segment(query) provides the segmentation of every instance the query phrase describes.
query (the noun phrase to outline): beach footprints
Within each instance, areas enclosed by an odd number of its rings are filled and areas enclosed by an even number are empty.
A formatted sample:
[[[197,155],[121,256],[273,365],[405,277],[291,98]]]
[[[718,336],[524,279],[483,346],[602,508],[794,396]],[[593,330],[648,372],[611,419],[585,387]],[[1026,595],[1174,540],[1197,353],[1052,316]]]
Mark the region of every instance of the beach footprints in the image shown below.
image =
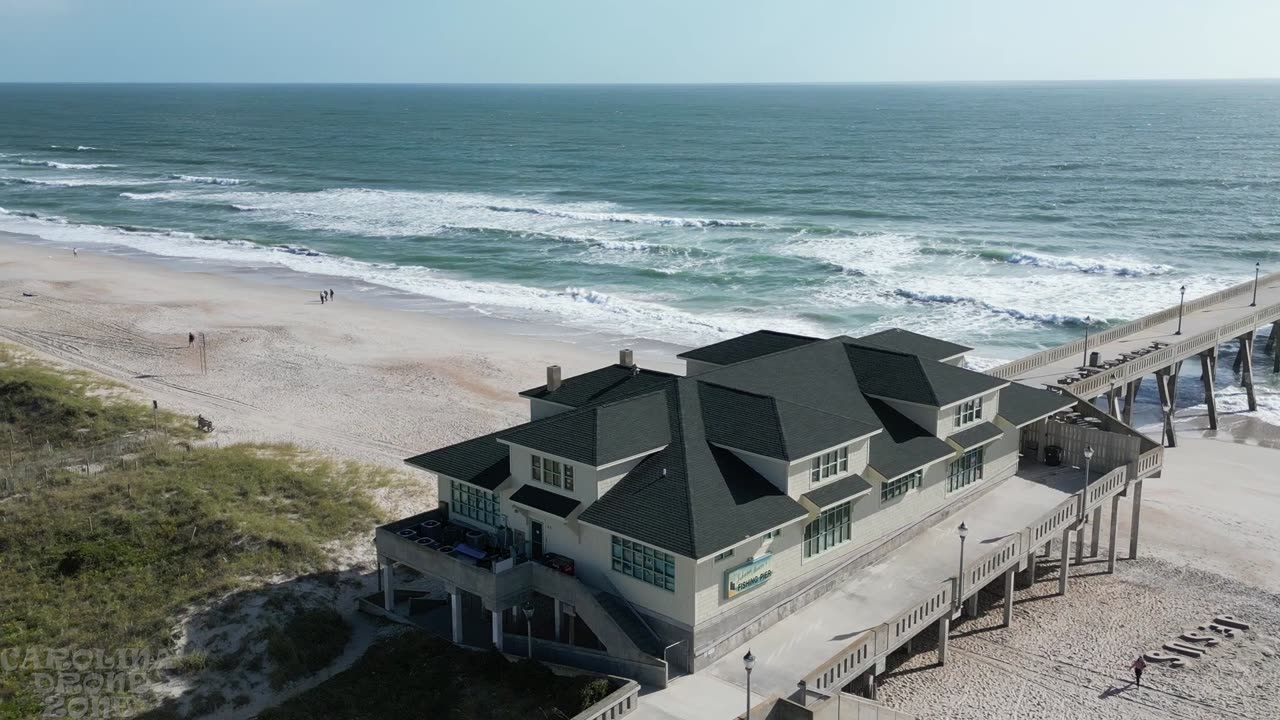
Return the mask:
[[[1233,639],[1250,627],[1248,623],[1243,622],[1231,615],[1219,615],[1211,622],[1200,626],[1196,629],[1183,632],[1176,638],[1170,640],[1163,645],[1162,649],[1146,651],[1143,656],[1150,663],[1161,664],[1176,668],[1186,667],[1189,659],[1199,659],[1208,653],[1209,649],[1221,644],[1222,638]]]

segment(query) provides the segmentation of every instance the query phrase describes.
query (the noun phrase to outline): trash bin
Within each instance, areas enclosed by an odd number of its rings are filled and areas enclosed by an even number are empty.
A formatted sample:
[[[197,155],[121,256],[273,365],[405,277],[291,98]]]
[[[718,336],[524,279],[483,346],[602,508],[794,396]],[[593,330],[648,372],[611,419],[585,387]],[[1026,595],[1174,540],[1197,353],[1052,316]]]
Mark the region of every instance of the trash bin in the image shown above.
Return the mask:
[[[1052,445],[1047,445],[1045,448],[1045,456],[1044,461],[1047,466],[1059,466],[1062,462],[1062,449],[1060,446]]]
[[[1091,351],[1089,357],[1089,365],[1093,367],[1101,367],[1101,357],[1100,352],[1096,351]]]

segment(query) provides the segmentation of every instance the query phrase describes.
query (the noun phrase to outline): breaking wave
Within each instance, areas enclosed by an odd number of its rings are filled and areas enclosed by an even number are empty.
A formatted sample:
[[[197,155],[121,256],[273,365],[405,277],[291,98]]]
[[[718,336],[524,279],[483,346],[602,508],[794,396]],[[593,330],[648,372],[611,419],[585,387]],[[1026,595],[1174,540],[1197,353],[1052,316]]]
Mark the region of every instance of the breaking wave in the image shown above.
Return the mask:
[[[82,145],[75,146],[75,147],[59,145],[49,145],[50,149],[59,150],[72,150],[80,152],[95,151],[102,151],[103,149],[98,147]]]
[[[1140,277],[1166,274],[1172,272],[1173,268],[1167,265],[1152,263],[1141,263],[1134,261],[1118,259],[1097,259],[1054,256],[1025,251],[1009,253],[1004,259],[1007,263],[1093,274],[1106,274],[1124,277]]]
[[[1041,313],[999,306],[971,297],[939,293],[931,293],[899,288],[892,291],[895,296],[911,301],[924,304],[938,304],[971,306],[989,312],[1010,317],[1015,319],[1062,327],[1080,327],[1099,324],[1095,321],[1086,322],[1086,317],[1062,313]]]
[[[191,183],[227,186],[235,186],[243,184],[245,181],[239,179],[214,177],[210,176],[195,176],[174,174],[169,177],[174,180]]]
[[[34,160],[22,158],[18,162],[23,165],[34,166],[41,166],[56,169],[83,170],[88,170],[110,168],[115,168],[120,166],[112,164],[87,164],[65,163],[43,160]]]
[[[675,227],[707,228],[728,227],[761,228],[766,227],[765,223],[748,220],[671,217],[647,214],[568,210],[551,207],[488,205],[487,209],[497,212],[530,214],[592,222],[623,223]]]

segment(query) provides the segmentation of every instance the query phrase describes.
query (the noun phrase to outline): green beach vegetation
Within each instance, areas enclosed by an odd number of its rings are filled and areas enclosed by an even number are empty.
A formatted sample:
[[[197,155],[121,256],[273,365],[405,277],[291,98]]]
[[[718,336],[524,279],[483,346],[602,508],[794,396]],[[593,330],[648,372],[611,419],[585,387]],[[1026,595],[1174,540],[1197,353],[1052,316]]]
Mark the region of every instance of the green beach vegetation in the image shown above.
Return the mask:
[[[228,595],[262,588],[266,579],[321,573],[333,569],[327,544],[364,532],[383,518],[368,498],[368,491],[395,481],[389,471],[320,457],[287,445],[202,446],[191,442],[197,435],[192,419],[154,411],[112,385],[87,374],[49,367],[0,346],[0,652],[9,664],[0,677],[0,719],[39,715],[50,693],[34,686],[40,663],[19,663],[32,649],[81,648],[113,654],[128,649],[163,655],[174,653],[174,624],[183,616]],[[350,631],[337,612],[307,610],[265,630],[266,657],[258,660],[276,686],[301,676],[340,654]],[[229,665],[227,659],[196,654],[168,658],[160,678]]]

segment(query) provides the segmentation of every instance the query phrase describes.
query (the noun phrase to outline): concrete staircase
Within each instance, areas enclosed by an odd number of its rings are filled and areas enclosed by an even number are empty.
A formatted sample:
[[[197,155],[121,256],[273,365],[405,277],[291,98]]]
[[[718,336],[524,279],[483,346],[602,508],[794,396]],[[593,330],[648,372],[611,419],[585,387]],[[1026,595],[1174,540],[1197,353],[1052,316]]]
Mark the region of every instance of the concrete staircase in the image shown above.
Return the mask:
[[[655,657],[661,657],[663,648],[659,640],[642,621],[631,607],[622,599],[617,596],[607,592],[595,592],[594,597],[619,627],[630,639],[637,648],[649,655]]]

